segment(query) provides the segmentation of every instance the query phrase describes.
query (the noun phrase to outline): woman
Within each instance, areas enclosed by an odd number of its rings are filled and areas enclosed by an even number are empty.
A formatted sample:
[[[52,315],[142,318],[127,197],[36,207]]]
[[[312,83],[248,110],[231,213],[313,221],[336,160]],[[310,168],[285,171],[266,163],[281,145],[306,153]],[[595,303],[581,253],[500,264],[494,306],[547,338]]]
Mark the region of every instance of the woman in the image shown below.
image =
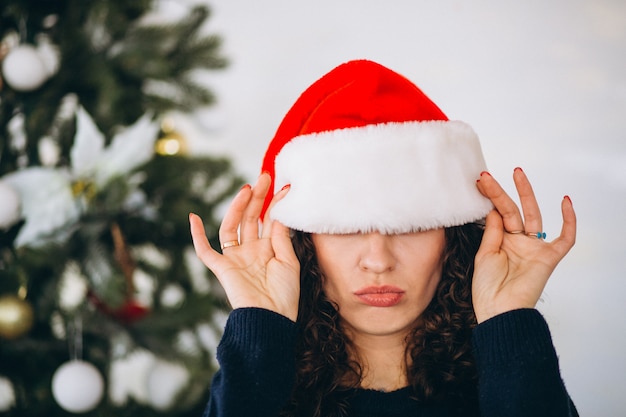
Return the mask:
[[[562,199],[563,226],[560,237],[546,243],[539,209],[527,176],[517,167],[513,174],[522,212],[486,169],[477,136],[464,122],[452,121],[408,79],[372,61],[358,60],[340,65],[309,87],[289,110],[267,150],[262,173],[254,187],[247,185],[237,194],[220,227],[221,254],[209,246],[200,218],[190,214],[191,232],[198,257],[217,275],[233,308],[217,353],[221,366],[213,381],[206,416],[573,416],[577,414],[561,379],[556,355],[545,320],[534,308],[554,268],[574,244],[576,220],[569,196]]]

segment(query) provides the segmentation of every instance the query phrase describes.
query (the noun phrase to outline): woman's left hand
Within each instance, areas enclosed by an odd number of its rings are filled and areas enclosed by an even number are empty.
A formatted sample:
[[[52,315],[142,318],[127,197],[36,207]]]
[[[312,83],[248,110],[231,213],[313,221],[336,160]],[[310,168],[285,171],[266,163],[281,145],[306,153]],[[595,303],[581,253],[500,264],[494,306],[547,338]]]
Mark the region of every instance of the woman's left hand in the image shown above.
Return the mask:
[[[483,239],[476,255],[472,289],[472,296],[474,309],[478,324],[499,314],[516,309],[535,307],[553,270],[575,243],[576,231],[576,218],[570,198],[565,196],[561,203],[563,223],[560,236],[549,242],[527,234],[543,232],[542,217],[533,190],[525,174],[520,168],[515,168],[513,177],[520,200],[523,216],[515,203],[488,172],[482,173],[477,185],[480,192],[492,201],[495,207],[487,216]]]

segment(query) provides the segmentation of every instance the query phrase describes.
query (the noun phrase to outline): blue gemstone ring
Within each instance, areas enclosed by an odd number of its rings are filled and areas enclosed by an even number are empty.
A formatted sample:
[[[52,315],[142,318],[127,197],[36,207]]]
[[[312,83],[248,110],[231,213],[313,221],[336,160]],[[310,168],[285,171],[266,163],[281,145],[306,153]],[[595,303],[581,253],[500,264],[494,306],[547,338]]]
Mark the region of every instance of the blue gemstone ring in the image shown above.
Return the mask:
[[[524,234],[530,237],[534,237],[538,239],[542,240],[546,239],[547,236],[545,232],[527,232],[523,230],[519,230],[521,231],[507,231],[507,233],[512,234]]]
[[[546,235],[547,236],[545,232],[538,232],[534,233],[527,233],[528,236],[532,236],[537,238],[540,239],[546,239]]]

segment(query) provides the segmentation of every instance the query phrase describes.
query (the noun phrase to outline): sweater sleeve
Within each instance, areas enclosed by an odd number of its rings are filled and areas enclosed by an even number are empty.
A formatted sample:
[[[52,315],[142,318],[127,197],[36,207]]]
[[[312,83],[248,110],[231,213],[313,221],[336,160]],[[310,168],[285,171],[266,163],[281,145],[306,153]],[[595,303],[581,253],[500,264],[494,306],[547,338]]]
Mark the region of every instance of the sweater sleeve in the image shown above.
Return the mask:
[[[221,369],[214,375],[211,385],[209,401],[203,417],[238,417],[243,416],[276,417],[289,398],[295,380],[295,344],[296,324],[282,315],[267,310],[256,308],[240,308],[232,311],[228,318],[224,333],[217,350],[217,358]]]
[[[479,377],[479,393],[481,417],[574,417],[578,415],[561,378],[557,357],[546,321],[536,309],[521,309],[504,313],[482,323],[473,330],[473,343]]]

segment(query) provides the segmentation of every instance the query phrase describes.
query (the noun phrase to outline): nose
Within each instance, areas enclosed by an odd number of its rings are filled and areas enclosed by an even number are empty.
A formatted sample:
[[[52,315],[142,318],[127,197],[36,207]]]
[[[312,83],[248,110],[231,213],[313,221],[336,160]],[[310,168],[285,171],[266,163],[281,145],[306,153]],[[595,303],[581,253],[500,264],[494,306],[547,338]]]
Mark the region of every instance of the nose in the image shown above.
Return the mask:
[[[376,232],[364,234],[363,245],[359,261],[359,266],[362,270],[378,274],[391,271],[395,268],[396,260],[393,250],[392,239],[391,235],[383,235]]]

